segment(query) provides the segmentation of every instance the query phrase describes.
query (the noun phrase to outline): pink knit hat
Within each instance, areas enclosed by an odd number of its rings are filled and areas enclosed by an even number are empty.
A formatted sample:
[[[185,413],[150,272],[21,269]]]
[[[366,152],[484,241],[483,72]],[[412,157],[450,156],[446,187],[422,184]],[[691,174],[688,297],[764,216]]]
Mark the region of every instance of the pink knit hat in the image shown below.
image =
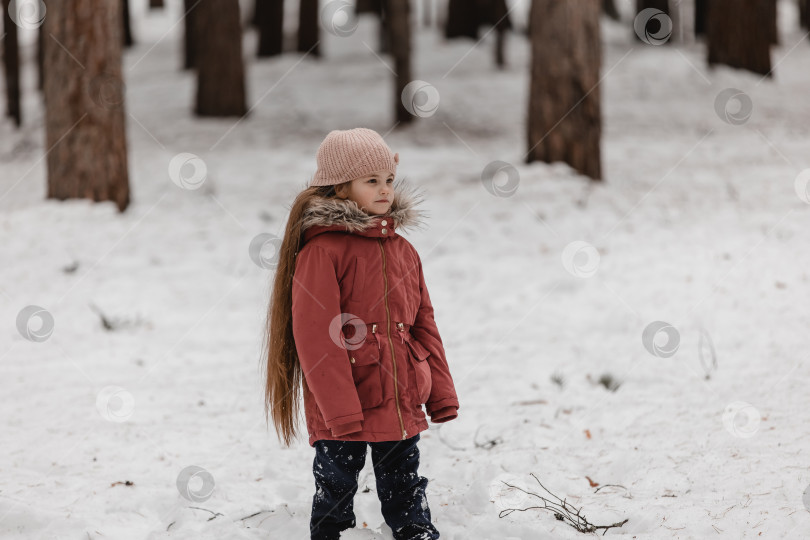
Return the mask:
[[[399,153],[393,153],[380,135],[376,131],[366,128],[356,128],[347,130],[334,130],[329,133],[319,147],[317,153],[317,170],[309,185],[314,186],[335,185],[355,179],[375,171],[384,170],[396,174],[396,167],[399,161]]]

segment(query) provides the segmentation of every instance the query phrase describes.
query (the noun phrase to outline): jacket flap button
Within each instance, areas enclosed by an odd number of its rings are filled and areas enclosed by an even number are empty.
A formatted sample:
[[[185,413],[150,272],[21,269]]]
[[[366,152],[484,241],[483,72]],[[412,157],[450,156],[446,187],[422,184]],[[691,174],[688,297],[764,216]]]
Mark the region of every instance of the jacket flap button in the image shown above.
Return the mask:
[[[387,233],[387,229],[385,228],[384,228],[381,230],[382,234],[386,234]]]
[[[355,363],[355,358],[353,357],[350,358],[351,363]]]
[[[388,224],[387,221],[388,220],[382,220],[381,223],[382,226],[386,226]]]

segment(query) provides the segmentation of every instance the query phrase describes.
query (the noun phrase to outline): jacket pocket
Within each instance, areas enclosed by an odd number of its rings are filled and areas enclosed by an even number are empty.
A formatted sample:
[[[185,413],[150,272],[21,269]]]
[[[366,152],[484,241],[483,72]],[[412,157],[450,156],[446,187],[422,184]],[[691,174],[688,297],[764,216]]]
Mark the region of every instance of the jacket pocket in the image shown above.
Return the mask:
[[[362,300],[362,293],[365,288],[366,274],[366,259],[363,257],[355,257],[354,272],[350,295],[350,300],[354,301],[358,301]]]
[[[382,385],[382,379],[379,350],[376,342],[365,341],[362,346],[354,350],[347,350],[352,369],[352,374],[362,409],[366,409],[379,406],[383,402]]]
[[[410,336],[410,339],[405,339],[411,353],[412,362],[415,372],[415,377],[418,397],[419,399],[418,403],[423,404],[427,402],[432,388],[432,378],[429,364],[426,360],[430,354],[428,350],[414,338]]]

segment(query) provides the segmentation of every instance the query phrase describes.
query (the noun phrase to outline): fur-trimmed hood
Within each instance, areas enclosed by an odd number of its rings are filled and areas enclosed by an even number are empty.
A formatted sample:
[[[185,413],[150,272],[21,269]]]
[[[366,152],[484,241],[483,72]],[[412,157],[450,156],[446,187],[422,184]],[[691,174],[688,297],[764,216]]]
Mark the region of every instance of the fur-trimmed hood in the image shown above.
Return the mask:
[[[301,229],[305,242],[318,233],[334,230],[363,234],[371,231],[384,219],[390,220],[386,227],[392,230],[392,235],[394,229],[403,230],[423,227],[427,212],[416,207],[424,200],[423,194],[412,186],[401,180],[394,184],[392,206],[385,215],[370,215],[360,208],[355,201],[333,197],[315,197],[304,211],[301,223]]]

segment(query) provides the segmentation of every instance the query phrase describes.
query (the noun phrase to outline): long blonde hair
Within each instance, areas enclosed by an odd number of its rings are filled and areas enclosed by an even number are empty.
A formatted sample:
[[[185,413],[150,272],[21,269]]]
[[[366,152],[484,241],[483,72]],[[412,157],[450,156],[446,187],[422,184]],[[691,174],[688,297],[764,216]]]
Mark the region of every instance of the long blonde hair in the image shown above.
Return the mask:
[[[301,225],[304,212],[312,200],[318,197],[335,197],[344,190],[342,185],[336,185],[307,187],[300,192],[292,204],[278,256],[278,262],[266,318],[262,355],[265,379],[264,401],[266,421],[268,428],[271,415],[279,439],[288,447],[297,436],[298,418],[300,411],[299,386],[307,388],[296,350],[292,327],[292,285],[296,256],[301,246],[302,234]]]

